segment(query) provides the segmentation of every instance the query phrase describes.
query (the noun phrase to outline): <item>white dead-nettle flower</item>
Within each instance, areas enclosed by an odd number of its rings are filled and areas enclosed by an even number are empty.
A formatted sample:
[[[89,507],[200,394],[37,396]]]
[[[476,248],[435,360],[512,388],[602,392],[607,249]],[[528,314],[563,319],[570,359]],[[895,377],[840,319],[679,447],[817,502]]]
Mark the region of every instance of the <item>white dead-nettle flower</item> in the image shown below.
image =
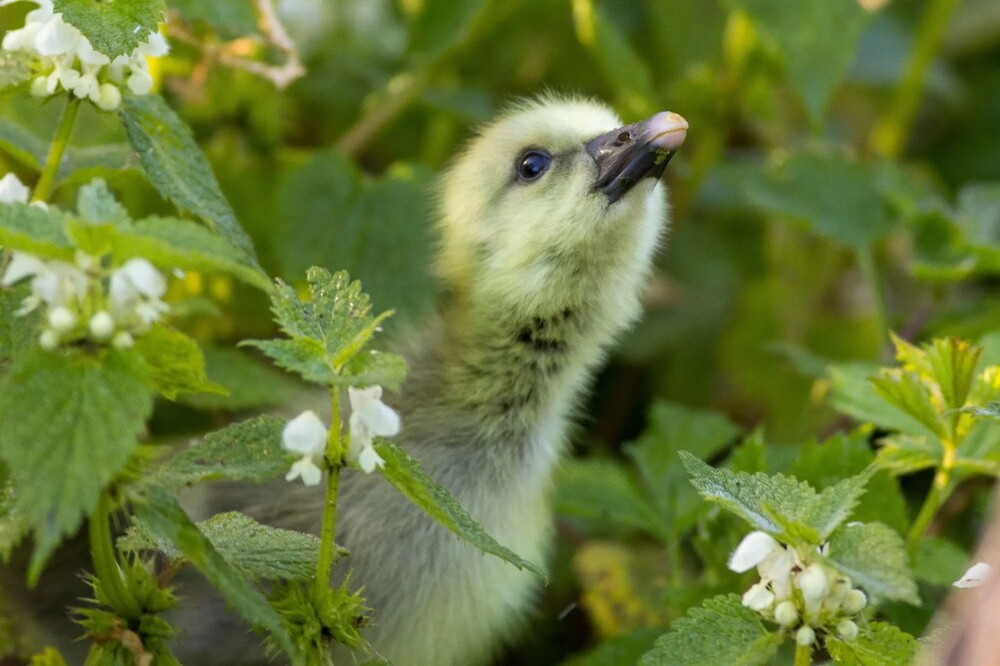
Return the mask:
[[[301,459],[294,463],[286,476],[286,481],[291,481],[297,478],[301,478],[304,484],[310,486],[318,485],[322,478],[322,468],[316,463],[322,461],[325,452],[328,434],[327,428],[313,411],[307,410],[287,423],[282,434],[282,442],[285,449],[302,455]]]
[[[836,633],[842,638],[846,640],[854,640],[858,635],[858,626],[854,621],[847,619],[842,619],[836,626]]]
[[[140,332],[147,329],[154,322],[158,320],[170,309],[161,299],[166,292],[166,281],[161,272],[147,260],[142,258],[132,258],[110,275],[109,290],[111,313],[117,321],[133,321]]]
[[[967,588],[978,587],[987,582],[993,573],[993,569],[990,565],[983,562],[978,562],[967,570],[959,580],[953,583],[953,586],[959,588]]]
[[[775,550],[783,547],[773,538],[763,531],[754,531],[745,536],[731,556],[728,563],[728,568],[734,572],[741,573],[748,571],[757,565]]]
[[[755,584],[749,588],[742,598],[742,604],[752,610],[759,611],[763,611],[773,606],[775,600],[775,596],[768,588],[766,583],[761,582]]]
[[[32,95],[49,96],[62,90],[80,99],[88,99],[102,110],[113,111],[120,106],[122,97],[120,87],[125,84],[133,94],[148,94],[153,84],[146,58],[164,56],[170,49],[160,33],[153,32],[128,55],[120,55],[113,60],[107,55],[96,50],[87,38],[74,26],[66,22],[61,13],[54,12],[51,0],[30,0],[39,6],[27,14],[24,27],[6,32],[2,42],[2,50],[10,52],[24,52],[34,57],[33,66],[36,74],[31,86]],[[14,0],[0,0],[0,6],[9,4]]]
[[[29,196],[29,190],[25,185],[24,186],[14,173],[8,173],[0,179],[0,203],[27,203]]]
[[[814,629],[807,625],[804,625],[799,628],[795,635],[796,643],[802,646],[807,646],[811,645],[815,642],[816,636]]]
[[[400,418],[396,412],[381,401],[382,386],[373,386],[366,389],[348,388],[349,398],[352,410],[349,421],[351,438],[348,454],[349,459],[358,463],[363,471],[370,473],[383,466],[384,462],[374,449],[373,439],[377,436],[388,437],[396,435],[400,430]]]

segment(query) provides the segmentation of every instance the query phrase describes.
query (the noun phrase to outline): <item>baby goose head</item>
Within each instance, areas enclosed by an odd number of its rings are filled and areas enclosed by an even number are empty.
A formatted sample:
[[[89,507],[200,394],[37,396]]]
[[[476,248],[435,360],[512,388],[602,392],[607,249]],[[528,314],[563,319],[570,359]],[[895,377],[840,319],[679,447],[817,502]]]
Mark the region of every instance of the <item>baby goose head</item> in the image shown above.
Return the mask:
[[[666,200],[654,187],[668,160],[685,138],[687,123],[677,114],[661,113],[627,127],[605,106],[585,100],[546,97],[519,104],[480,131],[444,174],[441,205],[442,244],[437,267],[450,287],[475,294],[474,300],[522,310],[545,309],[572,298],[572,292],[592,288],[593,283],[635,274],[634,283],[644,276],[666,217]]]

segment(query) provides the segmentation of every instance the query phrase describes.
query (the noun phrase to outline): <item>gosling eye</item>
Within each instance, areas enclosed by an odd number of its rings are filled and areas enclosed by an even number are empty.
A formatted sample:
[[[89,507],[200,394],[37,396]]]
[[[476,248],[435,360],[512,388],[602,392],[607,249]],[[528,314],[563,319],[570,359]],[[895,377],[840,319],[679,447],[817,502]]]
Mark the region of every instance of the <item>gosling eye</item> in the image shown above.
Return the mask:
[[[552,159],[551,155],[545,151],[534,149],[526,152],[522,154],[517,163],[517,172],[520,180],[526,182],[533,182],[540,178],[548,169],[551,163]]]

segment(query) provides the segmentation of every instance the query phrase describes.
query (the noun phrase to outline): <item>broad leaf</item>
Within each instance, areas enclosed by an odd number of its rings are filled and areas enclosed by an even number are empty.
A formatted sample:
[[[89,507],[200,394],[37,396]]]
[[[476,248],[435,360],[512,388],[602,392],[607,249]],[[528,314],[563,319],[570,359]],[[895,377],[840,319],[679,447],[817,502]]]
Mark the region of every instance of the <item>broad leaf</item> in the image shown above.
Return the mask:
[[[687,615],[673,622],[671,631],[657,640],[653,649],[640,659],[639,666],[761,666],[769,663],[783,639],[781,632],[771,632],[765,627],[757,613],[743,606],[738,595],[730,594],[709,599],[701,606],[689,611]]]
[[[918,580],[936,585],[949,586],[960,579],[968,567],[969,559],[969,554],[956,544],[943,538],[933,537],[925,537],[919,542],[913,564],[913,573]]]
[[[205,393],[226,394],[225,388],[209,380],[205,373],[204,359],[197,343],[190,337],[180,332],[161,325],[154,325],[150,330],[139,336],[135,343],[135,347],[143,357],[149,370],[151,379],[158,393],[173,401],[179,393]]]
[[[252,242],[241,227],[190,130],[159,95],[125,95],[120,114],[132,146],[138,152],[143,171],[157,190],[180,208],[192,212],[204,220],[239,252],[241,261],[251,268],[259,270]]]
[[[608,461],[591,459],[587,460],[572,460],[561,466],[556,474],[556,490],[555,509],[562,514],[594,520],[613,525],[629,526],[663,538],[667,537],[668,527],[662,520],[653,506],[643,497],[631,475],[622,465]]]
[[[141,42],[146,41],[150,33],[157,31],[157,24],[164,20],[164,0],[115,0],[111,2],[104,2],[93,0],[53,0],[53,8],[55,12],[61,12],[66,22],[78,28],[96,50],[107,55],[112,59],[119,55],[128,54]]]
[[[919,645],[916,639],[893,625],[882,622],[872,622],[854,641],[846,641],[828,634],[825,643],[826,648],[835,663],[850,666],[898,666],[902,664],[912,664],[916,658]]]
[[[375,446],[377,452],[386,463],[380,471],[383,477],[411,502],[449,530],[484,552],[498,557],[520,569],[527,569],[544,578],[545,574],[538,566],[523,559],[491,537],[444,488],[435,483],[423,470],[417,461],[405,453],[401,448],[389,441],[379,438]]]
[[[6,463],[16,490],[17,509],[34,532],[35,548],[28,579],[35,581],[49,555],[64,536],[73,533],[97,503],[100,492],[120,473],[138,445],[137,439],[152,408],[152,396],[140,361],[134,353],[110,350],[97,357],[75,352],[50,353],[38,349],[17,358],[0,382],[0,457]]]
[[[905,601],[914,605],[920,605],[917,587],[908,567],[908,560],[902,539],[895,531],[881,523],[849,524],[834,533],[829,542],[826,559],[871,595],[885,599]]]
[[[64,230],[65,223],[71,216],[53,207],[46,209],[26,204],[16,203],[1,203],[0,208],[0,246],[15,250],[20,250],[45,257],[71,258],[73,254],[72,248]]]

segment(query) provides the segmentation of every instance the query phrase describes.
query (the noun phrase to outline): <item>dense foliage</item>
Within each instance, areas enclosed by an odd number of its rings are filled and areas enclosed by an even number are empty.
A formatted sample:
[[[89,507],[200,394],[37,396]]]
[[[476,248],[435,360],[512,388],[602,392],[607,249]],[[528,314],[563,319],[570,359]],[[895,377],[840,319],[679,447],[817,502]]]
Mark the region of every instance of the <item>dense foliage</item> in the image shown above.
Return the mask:
[[[186,564],[199,569],[246,620],[268,632],[270,647],[297,663],[323,663],[330,638],[362,651],[363,598],[322,584],[335,556],[331,511],[319,537],[267,527],[235,512],[195,523],[176,500],[178,489],[219,479],[261,482],[297,470],[303,481],[324,476],[329,498],[346,464],[379,474],[459,536],[519,567],[543,573],[488,535],[392,441],[391,414],[342,426],[340,388],[378,412],[381,397],[355,388],[400,385],[407,365],[383,349],[433,308],[438,291],[432,275],[434,178],[473,128],[515,97],[553,89],[606,99],[628,123],[668,108],[690,121],[688,141],[666,170],[673,224],[645,298],[647,313],[600,376],[554,493],[560,537],[539,611],[510,663],[624,664],[805,663],[822,657],[849,664],[905,663],[952,585],[972,563],[979,530],[992,517],[992,481],[1000,472],[1000,45],[1000,15],[994,1],[680,0],[395,0],[118,0],[49,2],[1,2],[0,173],[17,176],[0,183],[0,556],[17,575],[35,584],[63,542],[82,530],[89,541],[92,603],[81,601],[74,618],[92,640],[91,663],[173,663],[163,611],[184,602],[184,590],[164,586]],[[61,657],[33,643],[0,597],[0,655],[58,664]],[[284,419],[315,398],[324,385],[334,406],[331,427],[304,421],[299,449]],[[116,541],[108,518],[125,509],[130,529]],[[175,445],[202,437],[196,455]]]

